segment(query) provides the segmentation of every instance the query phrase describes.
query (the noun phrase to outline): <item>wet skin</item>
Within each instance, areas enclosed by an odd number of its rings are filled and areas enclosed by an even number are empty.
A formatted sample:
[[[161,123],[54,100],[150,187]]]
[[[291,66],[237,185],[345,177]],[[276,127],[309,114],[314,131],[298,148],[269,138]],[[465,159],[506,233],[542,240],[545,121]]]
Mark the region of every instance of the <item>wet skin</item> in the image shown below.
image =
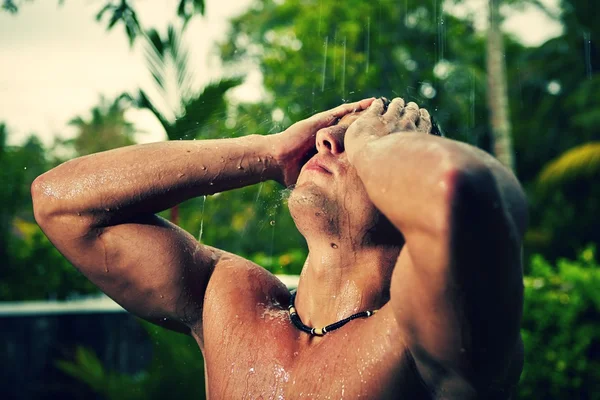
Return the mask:
[[[396,98],[386,110],[381,102],[369,100],[342,106],[297,123],[281,134],[211,141],[173,142],[129,147],[72,160],[39,177],[32,187],[36,220],[57,248],[90,280],[129,311],[158,325],[192,335],[205,356],[207,396],[213,399],[336,399],[507,398],[521,373],[523,356],[519,330],[522,296],[520,244],[526,221],[525,202],[516,179],[487,155],[466,145],[426,135],[431,126],[427,112]],[[287,203],[296,225],[307,241],[309,252],[300,280],[295,305],[304,323],[319,328],[360,311],[378,309],[378,313],[367,319],[358,319],[320,338],[299,331],[290,322],[287,310],[290,294],[284,285],[264,268],[233,254],[200,243],[184,231],[153,214],[189,198],[249,185],[269,179],[295,187]]]
[[[404,340],[402,331],[386,297],[380,303],[378,314],[370,318],[355,320],[323,337],[312,337],[300,331],[289,323],[289,291],[275,279],[260,268],[244,260],[232,258],[229,265],[212,276],[205,302],[205,314],[219,318],[205,318],[204,326],[205,338],[204,342],[208,375],[208,387],[215,398],[253,398],[276,399],[282,398],[317,399],[405,399],[468,398],[474,396],[470,385],[457,379],[454,386],[465,386],[446,398],[440,388],[426,384],[417,371],[414,360]],[[326,170],[313,160],[330,157],[328,150],[318,153],[303,167],[290,200],[290,211],[301,213],[303,221],[296,221],[299,228],[307,237],[311,235],[310,229],[340,232],[340,222],[330,220],[323,224],[309,220],[313,226],[303,227],[307,211],[320,214],[317,219],[326,218],[327,213],[345,218],[346,210],[332,210],[331,205],[323,201],[324,197],[335,198],[336,180],[344,181],[340,191],[352,194],[338,201],[367,215],[356,224],[375,219],[376,208],[365,209],[365,204],[371,205],[360,181],[341,148],[336,161],[324,163],[333,171]],[[330,145],[342,146],[345,131],[363,112],[356,112],[345,116],[338,122],[338,128],[325,128],[323,137],[317,139],[332,141]],[[503,382],[505,388],[513,386],[520,373],[523,355],[521,350],[515,352],[510,368],[511,381]],[[235,288],[224,297],[220,296],[221,288],[231,286],[234,278]],[[363,309],[353,308],[339,315],[339,319]],[[403,239],[397,236],[398,251],[403,246]],[[418,130],[409,126],[402,131]]]

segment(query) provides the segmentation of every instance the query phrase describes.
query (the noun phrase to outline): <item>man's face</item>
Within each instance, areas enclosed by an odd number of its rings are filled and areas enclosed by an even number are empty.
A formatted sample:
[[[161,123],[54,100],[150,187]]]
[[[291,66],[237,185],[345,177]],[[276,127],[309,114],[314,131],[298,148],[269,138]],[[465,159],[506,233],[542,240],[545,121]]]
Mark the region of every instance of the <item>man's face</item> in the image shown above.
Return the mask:
[[[316,233],[327,233],[331,235],[349,236],[355,238],[359,236],[366,236],[367,232],[371,232],[382,216],[370,200],[363,185],[354,168],[348,161],[344,147],[344,140],[346,129],[360,116],[361,112],[346,115],[333,127],[325,128],[317,132],[316,139],[317,154],[310,159],[303,167],[294,190],[290,196],[288,203],[292,215],[300,232],[307,236]]]

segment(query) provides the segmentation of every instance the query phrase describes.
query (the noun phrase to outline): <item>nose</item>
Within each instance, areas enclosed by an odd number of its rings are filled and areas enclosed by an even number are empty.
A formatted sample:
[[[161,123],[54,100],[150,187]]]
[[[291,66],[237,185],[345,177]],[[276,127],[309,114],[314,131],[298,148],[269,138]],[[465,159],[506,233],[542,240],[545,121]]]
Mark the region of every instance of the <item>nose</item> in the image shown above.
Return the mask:
[[[318,131],[316,135],[316,145],[318,153],[327,152],[338,155],[344,152],[344,139],[347,126],[337,125],[325,128]]]

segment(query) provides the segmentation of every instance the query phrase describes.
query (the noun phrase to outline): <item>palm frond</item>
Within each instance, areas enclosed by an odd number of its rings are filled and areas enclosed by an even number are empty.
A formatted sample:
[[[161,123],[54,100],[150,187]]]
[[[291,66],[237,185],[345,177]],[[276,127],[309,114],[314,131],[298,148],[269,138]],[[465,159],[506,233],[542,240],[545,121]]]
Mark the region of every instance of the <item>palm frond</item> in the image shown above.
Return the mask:
[[[140,89],[138,94],[137,105],[139,107],[148,109],[158,120],[162,126],[168,136],[170,136],[169,133],[172,129],[172,125],[154,105],[150,100],[146,93]]]
[[[176,121],[175,126],[172,133],[169,137],[170,140],[178,140],[186,138],[193,138],[197,137],[197,133],[200,131],[210,118],[219,112],[224,112],[226,107],[224,95],[230,89],[241,84],[242,80],[239,78],[225,79],[218,82],[207,85],[199,95],[189,100],[185,105],[185,112],[183,116]]]
[[[203,15],[205,11],[205,4],[204,0],[180,0],[177,11],[178,16],[182,18],[184,22],[184,27],[194,14],[199,13]]]
[[[572,181],[576,179],[589,178],[600,176],[600,142],[590,142],[571,149],[564,153],[554,160],[548,163],[542,170],[538,178],[538,187],[543,190]]]

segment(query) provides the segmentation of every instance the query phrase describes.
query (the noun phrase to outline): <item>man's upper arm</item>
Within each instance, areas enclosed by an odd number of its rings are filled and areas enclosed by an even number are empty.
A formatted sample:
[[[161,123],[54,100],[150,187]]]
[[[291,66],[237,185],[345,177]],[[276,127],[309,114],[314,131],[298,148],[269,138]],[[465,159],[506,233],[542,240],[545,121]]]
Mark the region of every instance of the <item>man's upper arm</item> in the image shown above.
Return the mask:
[[[515,177],[501,166],[494,165],[457,175],[448,204],[448,223],[443,230],[436,232],[405,232],[406,245],[401,252],[392,278],[390,303],[404,332],[407,343],[425,379],[436,387],[457,388],[454,383],[466,381],[478,391],[503,385],[518,343],[523,297],[521,258],[521,239],[526,223],[526,200]]]
[[[106,227],[88,228],[81,220],[86,217],[69,216],[55,217],[51,223],[40,225],[57,248],[89,279],[108,295],[127,310],[140,317],[170,329],[186,333],[190,333],[190,327],[197,326],[201,321],[204,293],[212,271],[223,252],[213,248],[199,244],[194,237],[180,228],[155,215],[143,215],[132,221]]]

